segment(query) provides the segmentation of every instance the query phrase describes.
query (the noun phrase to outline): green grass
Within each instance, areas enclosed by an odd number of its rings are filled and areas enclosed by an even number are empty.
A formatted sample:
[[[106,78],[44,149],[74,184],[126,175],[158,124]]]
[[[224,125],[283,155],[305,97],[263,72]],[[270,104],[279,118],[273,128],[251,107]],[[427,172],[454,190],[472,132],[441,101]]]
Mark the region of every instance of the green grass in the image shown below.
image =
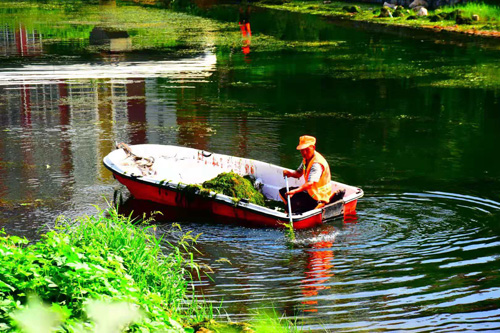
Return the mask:
[[[30,244],[27,239],[8,235],[0,230],[0,253],[2,260],[0,267],[0,330],[32,333],[65,332],[118,332],[124,330],[134,332],[171,332],[194,333],[203,327],[219,333],[258,332],[299,332],[296,323],[284,318],[280,318],[277,312],[267,315],[257,314],[251,323],[218,323],[213,320],[214,309],[203,302],[198,301],[189,286],[193,272],[198,275],[199,269],[194,260],[193,254],[196,238],[189,233],[182,233],[179,226],[171,232],[181,232],[181,237],[174,245],[156,236],[156,227],[146,224],[138,225],[128,217],[119,215],[113,207],[94,216],[87,216],[71,220],[59,218],[54,229],[44,234],[38,242]]]
[[[455,6],[455,8],[463,10],[466,15],[469,16],[476,14],[479,16],[481,21],[493,21],[500,22],[500,6],[491,5],[483,3],[470,2],[465,4]]]
[[[410,10],[404,10],[404,17],[378,18],[382,4],[351,3],[353,2],[333,1],[328,4],[324,4],[323,1],[293,1],[280,5],[276,5],[257,3],[257,6],[281,10],[325,16],[357,21],[370,22],[370,23],[418,28],[432,28],[438,26],[460,32],[466,30],[475,29],[479,31],[484,30],[500,30],[500,7],[481,3],[471,3],[454,7],[450,6],[444,6],[434,11],[429,9],[428,16],[418,17],[413,20],[406,20],[410,16],[416,16],[416,14]],[[457,25],[455,20],[441,20],[437,22],[431,22],[430,18],[436,14],[452,12],[457,9],[464,10],[463,16],[470,18],[473,14],[477,14],[480,20],[471,24]],[[355,5],[360,8],[360,12],[355,14],[348,13],[343,7]]]
[[[104,304],[131,304],[139,307],[144,319],[130,325],[130,331],[166,331],[212,318],[212,309],[190,295],[189,283],[191,276],[190,272],[197,271],[190,248],[195,238],[186,233],[176,246],[163,242],[161,237],[156,237],[154,227],[137,227],[129,218],[118,215],[114,208],[94,216],[87,216],[72,221],[60,219],[55,229],[45,234],[39,242],[30,245],[24,238],[2,234],[0,238],[0,253],[2,260],[0,267],[0,329],[12,330],[17,325],[10,315],[26,308],[30,294],[35,294],[63,320],[58,329],[72,331],[79,327],[89,327],[93,325],[87,316],[86,306],[90,302],[100,301]],[[162,244],[167,244],[169,248],[165,249]]]

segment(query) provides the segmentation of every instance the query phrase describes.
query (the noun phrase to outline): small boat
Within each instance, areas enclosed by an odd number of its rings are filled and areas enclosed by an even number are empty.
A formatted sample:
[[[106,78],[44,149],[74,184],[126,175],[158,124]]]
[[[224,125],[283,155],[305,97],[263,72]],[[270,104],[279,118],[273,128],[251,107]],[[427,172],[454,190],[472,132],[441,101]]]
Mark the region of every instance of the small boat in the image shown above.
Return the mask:
[[[208,195],[201,192],[186,191],[189,184],[200,184],[215,177],[220,173],[232,171],[242,176],[249,175],[253,176],[263,195],[270,200],[280,201],[279,190],[286,185],[283,175],[283,167],[256,160],[214,153],[197,149],[168,145],[145,144],[128,146],[124,144],[118,144],[122,149],[114,150],[104,158],[103,163],[113,174],[114,178],[127,187],[134,198],[141,200],[148,200],[159,204],[186,210],[195,214],[213,218],[224,223],[229,222],[251,227],[281,227],[290,222],[288,213],[251,203],[244,199],[238,201],[231,197],[213,192]],[[354,215],[358,199],[364,195],[360,188],[332,181],[333,191],[346,190],[343,198],[319,208],[299,214],[292,213],[292,220],[294,229],[310,228],[321,224],[326,220]],[[291,178],[289,182],[290,187],[302,184],[304,178],[298,179]]]

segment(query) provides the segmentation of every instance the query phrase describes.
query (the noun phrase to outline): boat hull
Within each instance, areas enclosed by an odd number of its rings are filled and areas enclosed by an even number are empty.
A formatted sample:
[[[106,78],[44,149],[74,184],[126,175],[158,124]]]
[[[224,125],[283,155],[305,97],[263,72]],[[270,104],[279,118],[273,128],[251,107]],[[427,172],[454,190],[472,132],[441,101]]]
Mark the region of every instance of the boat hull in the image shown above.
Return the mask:
[[[175,207],[184,210],[170,217],[186,216],[187,214],[198,217],[205,217],[208,219],[214,219],[220,222],[231,224],[236,224],[249,227],[260,227],[283,228],[289,220],[267,214],[253,211],[240,206],[236,202],[232,204],[217,201],[212,198],[198,195],[191,195],[180,190],[144,183],[132,177],[126,177],[114,173],[115,179],[125,185],[134,198],[141,200],[146,200],[170,207]],[[294,218],[293,225],[295,229],[305,229],[314,227],[323,223],[323,210],[316,214],[302,219]],[[332,219],[343,216],[344,209],[344,204],[341,202],[336,206],[337,214],[331,214],[328,219]]]
[[[151,156],[147,160],[149,169],[146,173],[135,167],[135,162],[121,150],[114,151],[104,158],[103,164],[112,172],[115,179],[126,186],[135,199],[150,201],[171,208],[167,214],[176,216],[178,212],[185,216],[200,217],[218,222],[231,223],[252,227],[264,227],[283,228],[291,221],[286,213],[250,203],[244,199],[239,201],[225,195],[212,192],[201,192],[194,187],[185,184],[199,184],[222,172],[234,171],[241,175],[251,174],[257,181],[261,181],[263,195],[272,200],[279,200],[278,190],[284,186],[283,172],[284,168],[260,161],[212,153],[185,147],[156,145],[136,145],[128,148],[136,154],[144,157]],[[293,229],[304,229],[314,227],[321,224],[326,220],[354,215],[358,199],[363,196],[363,191],[358,188],[332,181],[333,190],[347,190],[345,197],[320,209],[292,215]],[[292,186],[300,184],[298,180],[292,179]]]

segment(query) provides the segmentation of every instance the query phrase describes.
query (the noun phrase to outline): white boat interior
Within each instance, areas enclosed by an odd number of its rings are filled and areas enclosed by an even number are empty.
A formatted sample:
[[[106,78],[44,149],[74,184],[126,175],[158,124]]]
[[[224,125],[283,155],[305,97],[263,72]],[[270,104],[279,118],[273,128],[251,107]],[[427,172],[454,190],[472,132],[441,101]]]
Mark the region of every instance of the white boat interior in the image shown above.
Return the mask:
[[[200,184],[215,177],[220,173],[232,171],[242,176],[253,175],[256,179],[256,184],[262,184],[262,193],[269,199],[279,201],[279,189],[285,186],[285,180],[282,173],[285,168],[268,163],[251,159],[213,153],[196,149],[176,146],[147,144],[130,146],[132,153],[137,156],[149,159],[154,162],[149,167],[142,167],[140,162],[135,161],[133,157],[128,156],[123,149],[118,149],[109,154],[104,160],[105,164],[120,174],[137,177],[144,181],[158,184],[167,182],[171,184]],[[356,198],[359,188],[332,181],[334,192],[338,189],[346,189],[344,201],[348,202]],[[289,186],[300,186],[303,182],[303,178],[299,179],[289,178]]]

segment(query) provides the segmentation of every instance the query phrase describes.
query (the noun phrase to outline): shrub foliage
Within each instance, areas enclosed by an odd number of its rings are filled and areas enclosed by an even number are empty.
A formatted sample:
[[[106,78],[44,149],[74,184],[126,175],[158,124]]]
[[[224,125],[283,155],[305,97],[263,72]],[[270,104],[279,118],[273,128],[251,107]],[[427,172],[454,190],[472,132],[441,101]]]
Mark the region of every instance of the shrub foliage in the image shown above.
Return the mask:
[[[144,318],[141,322],[133,324],[128,328],[133,331],[178,331],[182,324],[204,320],[210,317],[211,310],[198,303],[195,297],[189,297],[188,279],[190,272],[197,271],[190,252],[192,242],[197,240],[189,234],[185,234],[176,246],[166,242],[155,236],[155,227],[137,227],[130,218],[121,216],[112,208],[95,216],[85,217],[72,221],[61,219],[57,221],[55,229],[43,235],[41,240],[31,245],[27,239],[14,236],[8,236],[1,230],[0,235],[0,253],[2,260],[0,267],[0,330],[11,330],[16,326],[10,315],[15,311],[23,308],[31,294],[36,294],[45,303],[49,304],[65,319],[60,329],[67,331],[74,331],[76,327],[91,327],[92,325],[85,314],[85,305],[90,300],[113,302],[124,302],[139,305]],[[168,244],[169,250],[165,251],[162,244]]]

